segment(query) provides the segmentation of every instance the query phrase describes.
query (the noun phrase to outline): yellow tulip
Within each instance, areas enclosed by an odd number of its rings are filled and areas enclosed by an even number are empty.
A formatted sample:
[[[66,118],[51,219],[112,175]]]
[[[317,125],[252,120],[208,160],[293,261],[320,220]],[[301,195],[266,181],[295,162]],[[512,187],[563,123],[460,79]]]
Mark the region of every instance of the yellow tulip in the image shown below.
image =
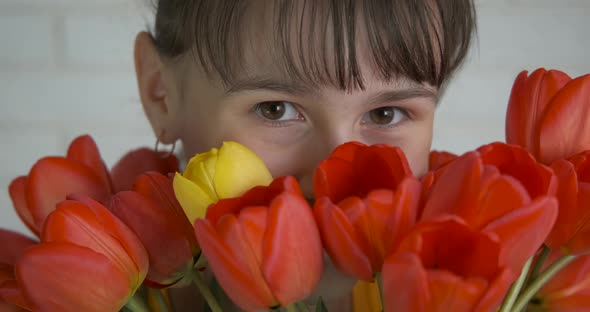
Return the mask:
[[[204,218],[208,206],[221,199],[241,196],[245,192],[256,186],[266,186],[272,182],[272,176],[261,159],[249,149],[236,142],[224,142],[220,149],[214,148],[208,152],[198,154],[190,160],[183,174],[176,173],[173,184],[175,195],[192,225],[197,218]]]

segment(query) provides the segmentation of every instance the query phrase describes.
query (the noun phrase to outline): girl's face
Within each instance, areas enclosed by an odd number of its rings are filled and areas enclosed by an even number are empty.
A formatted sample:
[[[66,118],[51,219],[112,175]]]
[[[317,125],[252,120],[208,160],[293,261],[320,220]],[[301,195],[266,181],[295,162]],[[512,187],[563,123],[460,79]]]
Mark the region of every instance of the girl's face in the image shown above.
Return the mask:
[[[179,139],[184,147],[187,158],[221,145],[223,141],[236,141],[250,148],[266,163],[274,177],[292,175],[298,179],[305,195],[309,198],[313,196],[312,176],[318,163],[327,157],[336,146],[348,141],[357,141],[367,144],[383,143],[401,147],[405,153],[414,173],[418,176],[426,172],[431,144],[434,114],[439,91],[434,87],[401,78],[385,81],[372,74],[374,70],[367,57],[368,51],[363,46],[363,37],[359,38],[357,54],[365,88],[345,91],[330,85],[302,83],[293,80],[280,68],[271,48],[265,46],[265,29],[261,28],[252,31],[246,53],[243,73],[230,85],[225,85],[220,78],[208,76],[191,57],[176,63],[162,61],[149,35],[144,32],[137,37],[135,57],[141,97],[147,115],[156,133],[165,144]]]

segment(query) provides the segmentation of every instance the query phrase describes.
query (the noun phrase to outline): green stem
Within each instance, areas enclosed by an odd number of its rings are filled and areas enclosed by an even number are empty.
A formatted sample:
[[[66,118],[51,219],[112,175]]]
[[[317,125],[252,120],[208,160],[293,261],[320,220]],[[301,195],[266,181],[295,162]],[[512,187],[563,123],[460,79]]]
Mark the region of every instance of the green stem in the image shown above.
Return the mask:
[[[166,302],[162,293],[162,290],[154,289],[153,294],[154,292],[154,297],[158,306],[160,312],[168,312],[169,310],[168,304]]]
[[[384,310],[384,301],[383,294],[382,277],[381,272],[378,272],[376,275],[377,285],[379,292],[380,299],[382,310]]]
[[[295,303],[295,305],[298,309],[298,311],[307,312],[309,312],[308,306],[303,302],[301,301],[299,301]]]
[[[149,312],[149,309],[145,302],[138,296],[134,294],[128,301],[124,306],[133,312]]]
[[[287,306],[286,307],[286,311],[289,312],[299,312],[299,310],[297,306],[295,305],[297,304],[292,304]]]
[[[512,307],[514,304],[518,296],[526,278],[532,263],[533,257],[530,257],[525,264],[518,279],[513,283],[501,306],[499,312],[508,312],[513,311]],[[514,310],[515,312],[519,310]]]
[[[527,286],[536,279],[551,251],[551,250],[548,246],[544,245],[543,244],[542,250],[537,259],[530,274],[525,283],[525,287]]]
[[[198,271],[193,272],[195,273],[193,279],[194,284],[198,287],[201,294],[206,301],[209,306],[211,310],[211,312],[222,312],[222,310],[219,304],[214,296],[211,291],[206,284],[201,275]]]
[[[546,282],[548,281],[562,269],[566,266],[576,258],[576,256],[567,255],[569,256],[563,256],[550,266],[549,266],[547,270],[541,273],[538,278],[533,281],[530,286],[526,288],[522,295],[519,297],[514,305],[514,311],[519,311],[525,307],[528,303]]]

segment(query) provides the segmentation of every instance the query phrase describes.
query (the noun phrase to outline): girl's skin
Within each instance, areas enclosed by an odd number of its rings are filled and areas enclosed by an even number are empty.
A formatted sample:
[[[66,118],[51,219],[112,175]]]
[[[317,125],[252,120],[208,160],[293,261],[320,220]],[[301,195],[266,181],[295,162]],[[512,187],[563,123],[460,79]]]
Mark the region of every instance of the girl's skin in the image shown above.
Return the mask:
[[[223,141],[236,141],[248,147],[261,157],[275,177],[291,175],[297,178],[306,197],[313,200],[312,177],[317,164],[337,146],[348,141],[357,141],[367,144],[383,143],[402,147],[415,175],[420,176],[427,171],[434,116],[439,90],[435,87],[400,77],[387,81],[374,74],[376,70],[370,59],[364,31],[358,31],[356,49],[365,89],[342,90],[330,84],[299,83],[294,81],[277,65],[275,51],[271,42],[273,27],[261,19],[251,18],[244,33],[247,43],[242,70],[233,84],[226,86],[216,74],[210,75],[189,55],[174,63],[159,54],[150,35],[144,32],[138,34],[135,45],[135,65],[142,104],[154,131],[162,143],[182,142],[187,159],[198,153],[220,146]],[[344,279],[336,274],[326,274],[317,294],[329,298],[347,297],[354,281]],[[332,64],[333,51],[328,50],[326,63]],[[342,307],[334,310],[344,311]]]

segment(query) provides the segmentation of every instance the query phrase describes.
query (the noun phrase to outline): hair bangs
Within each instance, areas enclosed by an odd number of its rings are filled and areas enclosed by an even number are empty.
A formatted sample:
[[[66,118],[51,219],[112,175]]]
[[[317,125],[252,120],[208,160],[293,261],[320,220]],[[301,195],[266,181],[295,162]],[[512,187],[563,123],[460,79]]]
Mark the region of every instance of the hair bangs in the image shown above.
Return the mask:
[[[270,42],[266,49],[272,50],[272,61],[270,65],[277,66],[290,79],[306,84],[331,85],[343,90],[364,89],[363,76],[366,70],[386,81],[401,77],[415,81],[441,87],[460,65],[468,52],[475,27],[475,10],[470,0],[439,1],[433,0],[411,1],[373,0],[360,1],[352,0],[280,0],[265,2],[249,0],[235,1],[224,0],[166,1],[160,0],[157,9],[155,39],[156,45],[162,54],[176,59],[190,53],[208,74],[217,74],[227,85],[231,85],[236,78],[248,71],[245,51],[254,39],[247,35],[254,23],[262,23],[265,40]],[[166,19],[174,9],[181,20]],[[367,59],[362,61],[370,64],[370,68],[361,67],[361,53]],[[265,13],[260,15],[261,7]]]

